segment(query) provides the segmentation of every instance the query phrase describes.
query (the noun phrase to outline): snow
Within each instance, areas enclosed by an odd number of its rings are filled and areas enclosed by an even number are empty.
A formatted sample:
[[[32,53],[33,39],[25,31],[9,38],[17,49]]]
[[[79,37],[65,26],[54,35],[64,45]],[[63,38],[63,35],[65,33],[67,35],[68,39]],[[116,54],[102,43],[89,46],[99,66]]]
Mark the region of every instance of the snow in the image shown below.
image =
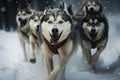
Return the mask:
[[[120,42],[119,44],[120,38],[120,33],[119,31],[120,29],[118,25],[120,24],[120,18],[117,17],[120,15],[116,16],[112,16],[112,15],[108,17],[110,28],[109,38],[107,46],[100,56],[99,60],[96,63],[96,72],[93,72],[90,68],[85,59],[82,59],[81,49],[80,47],[75,55],[73,55],[68,64],[66,70],[66,75],[65,73],[66,79],[67,80],[120,80],[120,62],[119,64],[120,58]],[[10,32],[0,31],[0,69],[0,80],[46,80],[47,76],[47,72],[44,65],[41,50],[40,52],[36,54],[37,59],[37,63],[36,64],[32,64],[24,61],[23,53],[18,37],[17,32]],[[56,55],[54,59],[57,60],[58,57]],[[59,80],[61,80],[60,78]],[[29,59],[29,56],[28,57]]]
[[[1,8],[1,12],[5,12],[6,10],[6,9],[3,5]]]

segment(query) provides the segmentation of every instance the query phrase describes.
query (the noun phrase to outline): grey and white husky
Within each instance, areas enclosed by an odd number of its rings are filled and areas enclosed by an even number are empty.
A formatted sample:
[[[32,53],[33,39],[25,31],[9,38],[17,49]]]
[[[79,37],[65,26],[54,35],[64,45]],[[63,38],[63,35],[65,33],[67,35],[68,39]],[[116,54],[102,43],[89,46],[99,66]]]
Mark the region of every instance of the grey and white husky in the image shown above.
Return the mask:
[[[90,15],[101,15],[102,11],[102,7],[101,2],[100,0],[85,0],[83,6],[79,8],[77,12],[75,13],[73,17],[75,17],[75,18],[79,16],[81,14],[85,15],[83,16]]]
[[[34,11],[33,15],[30,19],[29,26],[30,24],[30,29],[29,42],[29,47],[30,57],[30,61],[31,63],[35,63],[36,62],[35,53],[35,45],[37,45],[40,50],[40,47],[41,41],[39,36],[40,34],[39,35],[40,31],[39,33],[40,29],[39,31],[40,21],[43,14],[43,12],[40,12]]]
[[[24,53],[25,58],[27,61],[27,57],[25,45],[27,40],[28,40],[29,36],[29,20],[32,15],[32,10],[30,6],[23,7],[19,6],[21,7],[18,7],[18,11],[16,17],[17,26],[19,38],[22,45],[22,46]]]
[[[44,12],[44,14],[41,20],[41,24],[40,26],[41,30],[42,42],[41,46],[43,54],[44,54],[44,60],[47,68],[48,74],[48,80],[56,80],[56,78],[58,74],[61,70],[65,70],[66,65],[69,59],[73,53],[73,52],[77,47],[78,41],[77,37],[78,38],[77,34],[78,35],[76,31],[74,31],[73,27],[73,23],[70,15],[68,11],[67,7],[65,3],[64,3],[62,4],[61,4],[60,8],[48,9],[47,8]],[[57,55],[56,54],[60,56],[59,61],[57,65],[53,66],[53,58],[52,60],[53,55]],[[61,76],[61,79],[62,80],[65,80],[63,79],[62,78]]]

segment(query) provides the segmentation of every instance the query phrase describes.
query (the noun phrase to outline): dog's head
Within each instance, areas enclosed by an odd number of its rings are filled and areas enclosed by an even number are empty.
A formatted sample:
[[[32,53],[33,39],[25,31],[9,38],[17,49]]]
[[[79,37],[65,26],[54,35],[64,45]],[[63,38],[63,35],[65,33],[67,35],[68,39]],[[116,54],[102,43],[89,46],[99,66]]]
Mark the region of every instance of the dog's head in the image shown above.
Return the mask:
[[[43,14],[42,12],[34,12],[30,19],[30,20],[29,24],[31,29],[37,31],[38,32],[39,31],[40,21]]]
[[[29,19],[32,15],[32,10],[30,6],[26,6],[28,7],[18,7],[18,12],[16,18],[17,23],[18,25],[23,27],[24,26],[25,26]]]
[[[99,18],[85,18],[85,20],[84,20],[82,28],[83,28],[85,33],[88,35],[89,33],[89,36],[93,39],[95,39],[97,35],[102,33],[104,29],[105,24],[104,26],[104,22],[101,22],[103,21]]]
[[[101,0],[85,0],[85,5],[84,3],[83,11],[85,14],[89,14],[100,13],[102,12],[102,7],[100,1]]]
[[[47,8],[44,12],[44,15],[41,20],[41,26],[42,34],[49,42],[50,43],[53,45],[54,45],[66,39],[69,35],[71,33],[72,23],[71,17],[68,12],[67,7],[65,3],[61,4],[60,8],[48,9]]]

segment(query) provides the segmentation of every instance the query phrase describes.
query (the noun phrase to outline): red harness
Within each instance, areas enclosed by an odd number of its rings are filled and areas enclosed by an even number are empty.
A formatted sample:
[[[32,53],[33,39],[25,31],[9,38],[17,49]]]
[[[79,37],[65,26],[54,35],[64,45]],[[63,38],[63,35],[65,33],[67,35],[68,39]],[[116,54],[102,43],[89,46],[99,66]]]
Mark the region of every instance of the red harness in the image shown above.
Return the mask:
[[[61,42],[55,45],[53,45],[50,43],[49,42],[44,36],[44,39],[46,42],[48,46],[51,50],[53,52],[56,54],[58,54],[57,48],[58,49],[65,44],[65,42],[69,39],[67,38]]]

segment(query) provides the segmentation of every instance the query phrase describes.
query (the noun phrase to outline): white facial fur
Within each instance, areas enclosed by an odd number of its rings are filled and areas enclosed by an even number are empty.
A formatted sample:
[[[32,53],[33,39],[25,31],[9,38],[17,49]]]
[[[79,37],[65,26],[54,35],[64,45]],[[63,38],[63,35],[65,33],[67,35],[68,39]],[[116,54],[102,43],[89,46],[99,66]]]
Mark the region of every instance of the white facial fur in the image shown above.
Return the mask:
[[[100,5],[99,5],[95,2],[88,2],[87,5],[89,11],[92,7],[95,11],[99,11],[100,9]]]
[[[31,15],[32,14],[28,14],[24,11],[20,12],[18,12],[17,17],[18,18],[22,18],[23,20],[30,17]]]
[[[58,42],[60,42],[67,38],[68,36],[71,31],[71,25],[69,21],[65,21],[60,17],[62,16],[58,16],[56,20],[55,21],[53,16],[51,16],[47,22],[43,21],[41,25],[42,31],[42,33],[49,42],[51,38],[50,34],[52,34],[52,30],[53,28],[57,28],[58,30],[58,34],[60,35],[62,33],[61,37],[59,38]]]
[[[40,25],[40,20],[39,16],[35,16],[35,18],[30,20],[29,24],[32,31],[36,31],[38,25]]]
[[[19,27],[20,25],[20,21],[17,19],[21,18],[23,20],[27,19],[28,20],[32,15],[33,14],[28,14],[24,11],[20,12],[19,11],[16,17],[16,20]]]
[[[103,22],[99,23],[95,25],[94,26],[94,27],[90,24],[88,22],[84,22],[83,24],[83,28],[85,32],[85,33],[89,38],[90,40],[90,35],[88,34],[92,32],[90,31],[93,29],[95,29],[96,32],[94,32],[98,34],[97,35],[96,39],[100,38],[103,32],[104,28],[105,27]],[[94,22],[95,23],[97,23],[95,19]],[[91,22],[92,22],[92,20],[88,21]]]

